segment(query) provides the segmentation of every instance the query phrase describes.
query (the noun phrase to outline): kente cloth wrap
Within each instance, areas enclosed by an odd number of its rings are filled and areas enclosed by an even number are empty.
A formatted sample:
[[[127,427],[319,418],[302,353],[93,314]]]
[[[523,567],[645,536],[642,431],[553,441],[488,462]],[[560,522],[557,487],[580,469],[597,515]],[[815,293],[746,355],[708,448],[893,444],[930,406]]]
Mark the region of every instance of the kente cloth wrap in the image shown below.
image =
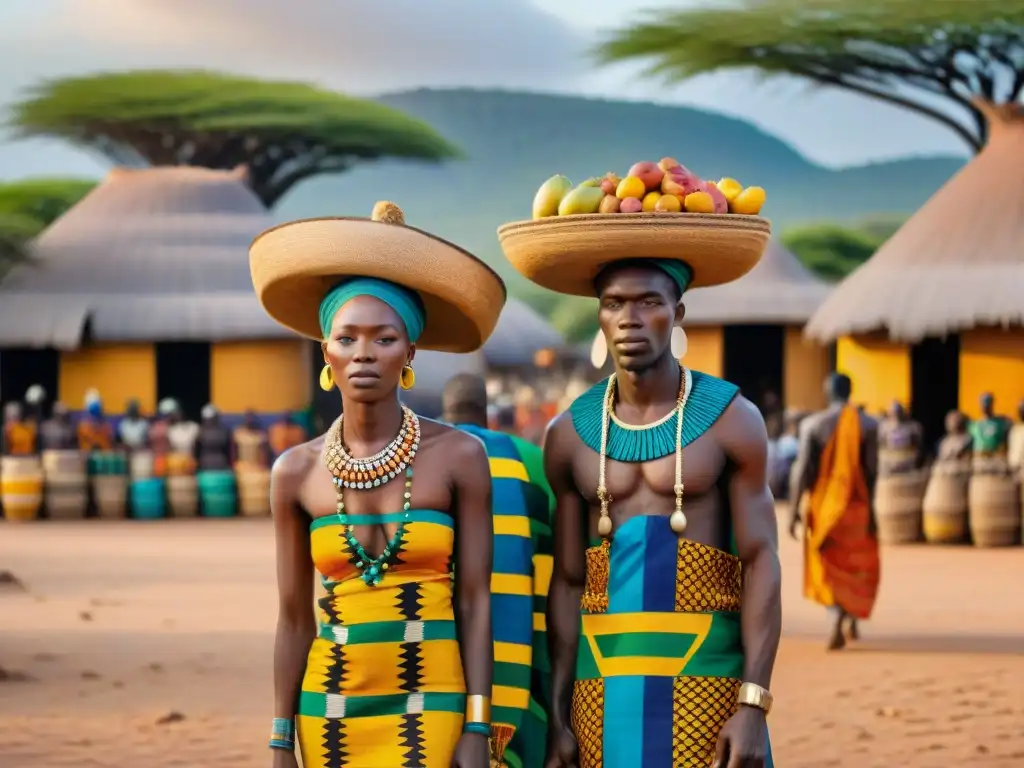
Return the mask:
[[[715,746],[722,727],[736,711],[744,664],[740,625],[741,565],[734,546],[727,552],[676,536],[665,515],[640,515],[618,526],[611,540],[598,542],[586,552],[587,572],[581,611],[580,639],[570,718],[580,748],[579,768],[695,768],[713,765]],[[737,394],[734,385],[693,371],[693,386],[684,415],[683,444],[689,444],[712,426]],[[672,454],[675,449],[675,418],[670,418],[671,445],[653,437],[646,440],[619,438],[609,442],[609,457],[617,461],[637,463]],[[590,426],[596,417],[598,426],[605,382],[581,396],[571,407],[575,426],[583,441],[598,451],[600,432],[593,446]]]
[[[484,442],[491,470],[494,543],[492,583],[492,618],[495,666],[492,699],[492,738],[498,753],[510,768],[541,765],[546,732],[546,709],[547,695],[544,682],[548,668],[543,619],[551,570],[551,517],[553,498],[542,471],[542,456],[539,448],[517,437],[470,425],[458,426]],[[538,555],[538,544],[542,545],[548,555]]]
[[[453,608],[453,587],[450,568],[454,542],[452,517],[436,510],[410,509],[402,542],[383,580],[374,588],[364,582],[343,536],[344,528],[336,515],[315,519],[310,527],[312,557],[326,594],[318,600],[319,630],[309,652],[296,715],[297,739],[305,768],[448,768],[463,727],[466,695]],[[382,515],[346,515],[346,521],[354,526],[400,523],[405,515],[401,512]]]
[[[415,343],[422,334],[426,320],[424,305],[418,294],[397,284],[382,279],[365,277],[354,277],[343,281],[329,291],[322,301],[319,308],[319,320],[324,339],[328,338],[334,317],[344,304],[358,296],[371,296],[383,302],[393,309],[402,321],[410,342]]]

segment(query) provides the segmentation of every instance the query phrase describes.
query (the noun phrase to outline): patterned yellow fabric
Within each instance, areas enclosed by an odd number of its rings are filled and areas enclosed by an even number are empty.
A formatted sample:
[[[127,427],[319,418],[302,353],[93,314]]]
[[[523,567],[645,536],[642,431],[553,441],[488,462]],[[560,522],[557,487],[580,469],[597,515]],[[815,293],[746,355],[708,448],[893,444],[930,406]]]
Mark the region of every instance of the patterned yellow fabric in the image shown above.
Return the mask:
[[[619,527],[612,541],[589,548],[576,676],[571,710],[572,724],[580,749],[579,768],[667,768],[711,766],[720,730],[734,712],[743,669],[743,652],[740,628],[741,562],[732,554],[675,536],[664,516],[635,517]]]
[[[344,529],[335,518],[318,519],[311,526],[312,555],[327,595],[319,600],[320,630],[310,649],[296,719],[297,737],[305,768],[448,768],[461,732],[465,705],[465,688],[454,618],[450,564],[454,540],[452,521],[446,514],[427,510],[411,510],[397,558],[377,587],[368,586],[361,578],[342,535]],[[403,515],[347,516],[351,525],[398,524]]]

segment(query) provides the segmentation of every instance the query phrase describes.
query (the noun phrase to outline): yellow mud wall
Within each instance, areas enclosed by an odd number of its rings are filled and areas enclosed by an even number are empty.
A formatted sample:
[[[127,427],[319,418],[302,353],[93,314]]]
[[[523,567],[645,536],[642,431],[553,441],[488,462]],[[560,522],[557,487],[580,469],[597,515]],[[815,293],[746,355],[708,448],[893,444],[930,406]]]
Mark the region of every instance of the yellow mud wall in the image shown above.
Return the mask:
[[[783,361],[784,369],[784,407],[802,411],[817,411],[827,406],[827,399],[824,392],[824,380],[831,371],[831,358],[829,346],[819,344],[803,337],[802,328],[793,326],[785,328]]]
[[[223,413],[239,413],[251,408],[260,412],[279,412],[304,408],[310,400],[311,366],[308,343],[300,340],[232,342],[215,343],[211,347],[211,402]]]
[[[887,409],[893,400],[898,400],[906,406],[910,406],[911,390],[911,373],[910,350],[908,345],[893,342],[882,336],[841,337],[837,343],[837,370],[850,376],[852,383],[852,403],[864,405],[870,415],[874,415]]]
[[[971,418],[980,417],[979,399],[982,393],[990,392],[994,395],[996,412],[1016,419],[1018,405],[1024,398],[1024,329],[1007,330],[995,328],[984,328],[963,332],[960,337],[959,408]]]
[[[110,413],[122,413],[128,400],[137,399],[143,413],[151,414],[155,411],[156,391],[156,363],[155,350],[153,344],[103,344],[86,346],[78,350],[61,353],[59,368],[59,400],[73,410],[83,409],[86,391],[95,388],[100,394],[105,410]]]
[[[685,328],[688,342],[686,355],[683,361],[687,367],[719,378],[723,375],[724,357],[724,338],[722,328],[718,326]]]

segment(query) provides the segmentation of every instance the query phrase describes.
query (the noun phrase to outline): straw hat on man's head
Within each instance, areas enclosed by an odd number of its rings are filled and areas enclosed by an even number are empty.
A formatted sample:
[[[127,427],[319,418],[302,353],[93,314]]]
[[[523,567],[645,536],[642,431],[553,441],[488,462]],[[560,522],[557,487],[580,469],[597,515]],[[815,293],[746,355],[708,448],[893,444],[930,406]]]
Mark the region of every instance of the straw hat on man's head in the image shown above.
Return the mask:
[[[323,341],[333,315],[350,294],[366,291],[367,279],[375,282],[375,294],[390,304],[417,305],[404,312],[396,306],[410,333],[410,341],[425,349],[461,353],[477,350],[492,333],[506,298],[505,286],[497,274],[480,260],[450,242],[405,224],[404,214],[394,203],[377,203],[370,218],[322,218],[296,221],[271,228],[256,238],[250,249],[250,267],[255,290],[265,311],[280,324],[304,336]],[[416,329],[407,327],[414,316]],[[362,278],[360,286],[346,288]]]
[[[499,228],[498,235],[506,257],[519,272],[536,284],[560,293],[592,297],[596,295],[595,280],[606,267],[620,262],[638,260],[665,270],[682,290],[728,283],[742,277],[758,263],[769,241],[771,224],[758,216],[661,212],[654,213],[573,215],[510,223]]]

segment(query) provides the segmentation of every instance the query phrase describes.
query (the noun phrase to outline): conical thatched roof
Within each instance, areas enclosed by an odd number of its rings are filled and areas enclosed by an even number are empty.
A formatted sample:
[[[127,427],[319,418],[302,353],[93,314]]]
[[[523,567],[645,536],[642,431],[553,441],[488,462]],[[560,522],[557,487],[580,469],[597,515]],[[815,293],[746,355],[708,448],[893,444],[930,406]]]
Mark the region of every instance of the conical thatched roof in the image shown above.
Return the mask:
[[[1019,107],[989,108],[990,138],[986,146],[974,159],[940,189],[873,257],[845,280],[813,316],[806,330],[809,336],[826,342],[842,335],[886,329],[892,339],[913,342],[929,336],[939,337],[977,326],[1009,326],[1024,323],[1024,115]]]
[[[242,173],[186,167],[112,171],[91,193],[41,234],[34,244],[35,263],[13,269],[0,285],[0,346],[78,347],[88,323],[93,339],[100,341],[214,340],[287,337],[292,335],[265,316],[252,290],[247,253],[251,239],[274,222],[247,186]]]
[[[804,324],[823,302],[832,289],[831,285],[806,269],[793,254],[776,241],[771,241],[759,264],[746,275],[735,282],[710,288],[696,289],[686,294],[684,301],[686,308],[684,325],[751,324]]]
[[[489,364],[497,366],[512,366],[531,365],[537,351],[544,348],[559,349],[565,345],[564,337],[530,306],[516,299],[509,299],[501,313],[495,330],[482,349]]]

